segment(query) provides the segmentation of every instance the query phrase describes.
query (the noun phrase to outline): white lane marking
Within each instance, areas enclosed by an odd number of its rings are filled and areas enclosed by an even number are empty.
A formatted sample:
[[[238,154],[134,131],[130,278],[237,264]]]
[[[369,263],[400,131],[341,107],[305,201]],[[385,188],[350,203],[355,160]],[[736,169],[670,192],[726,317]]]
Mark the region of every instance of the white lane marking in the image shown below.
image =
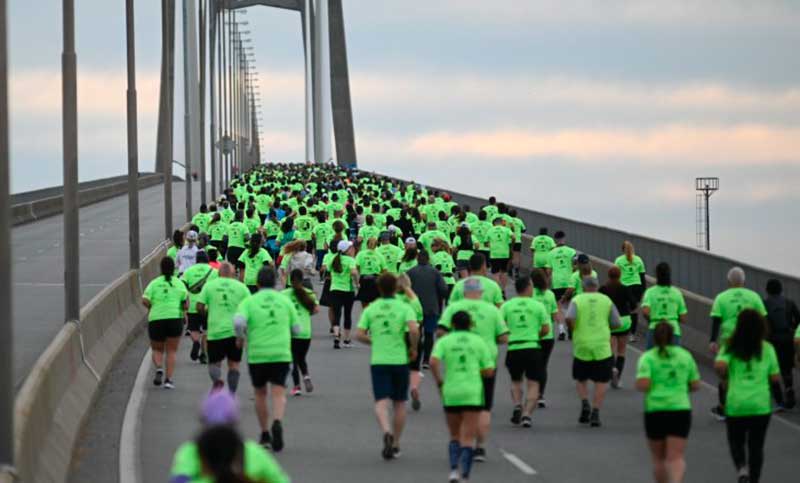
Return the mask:
[[[514,454],[508,452],[503,449],[499,449],[504,458],[508,461],[524,474],[529,475],[537,475],[538,473],[532,467],[527,464]]]
[[[778,414],[773,413],[773,418],[779,421],[789,427],[795,430],[800,431],[800,424],[795,423],[783,417]],[[713,392],[717,391],[718,388],[702,379],[700,381],[702,387]],[[630,345],[628,345],[627,348],[641,355],[644,351]]]
[[[151,364],[152,351],[148,348],[141,363],[126,407],[120,439],[119,454],[119,483],[139,483],[139,453],[140,421],[144,405],[146,380],[149,374]]]

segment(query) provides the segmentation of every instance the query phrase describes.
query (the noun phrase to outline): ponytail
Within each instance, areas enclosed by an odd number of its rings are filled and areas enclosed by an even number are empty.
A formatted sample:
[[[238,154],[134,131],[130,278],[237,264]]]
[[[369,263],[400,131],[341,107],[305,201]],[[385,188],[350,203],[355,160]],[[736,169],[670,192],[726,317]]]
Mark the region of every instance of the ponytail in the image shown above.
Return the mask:
[[[672,325],[665,321],[661,321],[656,326],[654,330],[654,342],[659,351],[659,355],[668,357],[667,348],[672,342],[674,331]]]
[[[160,261],[160,268],[161,274],[164,278],[166,282],[172,285],[172,281],[171,280],[174,274],[175,268],[175,261],[171,257],[167,256]]]
[[[251,258],[255,258],[257,255],[261,248],[261,234],[254,234],[250,239],[249,254],[247,255]]]
[[[334,272],[339,273],[341,273],[343,270],[341,259],[341,253],[337,253],[332,262],[332,267]]]
[[[303,285],[303,271],[299,269],[294,269],[290,274],[290,283],[295,297],[302,306],[310,313],[312,313],[316,305],[314,300]]]

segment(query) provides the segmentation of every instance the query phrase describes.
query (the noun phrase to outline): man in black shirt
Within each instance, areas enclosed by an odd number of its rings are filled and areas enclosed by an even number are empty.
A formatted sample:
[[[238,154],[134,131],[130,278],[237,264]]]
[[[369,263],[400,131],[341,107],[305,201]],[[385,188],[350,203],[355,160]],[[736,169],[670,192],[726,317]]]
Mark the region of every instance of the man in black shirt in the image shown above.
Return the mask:
[[[776,279],[770,279],[766,286],[767,296],[764,302],[767,312],[769,340],[776,350],[785,391],[784,408],[793,409],[796,403],[793,385],[793,371],[795,363],[794,333],[800,321],[800,312],[795,302],[782,295],[783,288],[781,282]]]

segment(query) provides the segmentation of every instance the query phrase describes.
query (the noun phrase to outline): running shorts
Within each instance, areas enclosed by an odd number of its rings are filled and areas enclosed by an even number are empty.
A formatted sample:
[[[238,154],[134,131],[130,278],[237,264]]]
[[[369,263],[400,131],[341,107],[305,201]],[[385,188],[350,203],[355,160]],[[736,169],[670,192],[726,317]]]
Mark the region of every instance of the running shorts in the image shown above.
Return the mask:
[[[241,362],[243,349],[236,346],[236,337],[229,337],[227,338],[207,341],[207,351],[209,363],[215,364],[225,359],[234,362]]]
[[[377,287],[377,276],[361,276],[359,283],[359,291],[356,299],[365,304],[369,304],[376,300],[379,295]]]
[[[644,415],[644,420],[646,436],[650,440],[663,440],[669,437],[674,437],[686,439],[690,433],[691,423],[691,410],[677,410],[675,411],[666,411],[646,412]]]
[[[239,260],[239,258],[244,251],[244,247],[228,247],[227,254],[227,260],[236,267],[240,269],[244,269],[245,267],[244,263]]]
[[[484,404],[483,411],[491,411],[493,404],[495,386],[496,376],[496,372],[495,375],[487,378],[483,378],[484,396]]]
[[[512,248],[513,250],[513,252],[521,252],[522,244],[521,242],[518,242],[514,243]]]
[[[504,258],[502,259],[491,259],[490,261],[491,273],[495,274],[505,272],[507,272],[510,259],[508,258]]]
[[[189,331],[194,332],[207,331],[207,317],[199,313],[189,313],[187,327]]]
[[[286,378],[289,372],[290,362],[276,362],[274,363],[252,363],[248,364],[249,371],[253,387],[256,388],[262,388],[268,383],[279,386],[286,387]]]
[[[396,402],[407,401],[408,397],[409,384],[410,374],[408,365],[405,364],[401,365],[371,365],[371,376],[375,401],[379,401],[385,399],[390,399]]]
[[[644,288],[640,283],[635,285],[625,286],[629,300],[634,304],[637,305],[641,303],[644,292]]]
[[[576,358],[573,359],[572,374],[574,380],[582,382],[589,380],[598,383],[608,383],[612,378],[613,356],[606,359],[591,361],[586,361]]]
[[[543,362],[541,349],[521,349],[517,350],[509,350],[507,351],[505,364],[509,372],[512,381],[518,382],[521,381],[524,375],[527,380],[541,382],[543,378]]]
[[[464,412],[480,412],[484,410],[483,406],[444,406],[444,411],[449,414],[460,414]]]
[[[148,332],[150,340],[154,342],[163,342],[168,338],[174,338],[181,337],[183,330],[183,318],[178,318],[176,319],[166,319],[151,321],[148,324]]]

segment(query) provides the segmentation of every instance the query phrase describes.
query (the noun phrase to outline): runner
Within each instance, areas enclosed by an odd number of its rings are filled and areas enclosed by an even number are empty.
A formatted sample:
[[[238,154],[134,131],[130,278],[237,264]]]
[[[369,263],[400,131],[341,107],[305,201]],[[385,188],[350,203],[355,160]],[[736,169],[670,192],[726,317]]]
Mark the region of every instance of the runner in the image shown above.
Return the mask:
[[[310,376],[306,359],[310,346],[312,335],[312,325],[311,316],[319,312],[314,292],[303,285],[304,275],[301,269],[293,269],[289,276],[290,287],[282,292],[288,296],[294,305],[298,315],[298,323],[292,327],[291,349],[292,353],[292,372],[293,388],[291,392],[292,397],[302,395],[300,384],[301,373],[306,393],[313,393],[313,386]]]
[[[739,312],[732,335],[716,359],[715,367],[722,381],[727,384],[727,391],[725,409],[728,442],[733,461],[738,473],[739,482],[759,483],[764,459],[764,445],[772,411],[770,386],[780,387],[780,371],[776,353],[772,345],[765,340],[766,322],[761,311],[747,308]]]
[[[321,270],[324,256],[328,250],[329,243],[334,234],[333,229],[326,221],[326,215],[324,211],[317,212],[317,222],[312,231],[314,245],[316,252],[315,267],[318,272]]]
[[[199,228],[199,233],[208,233],[208,226],[212,216],[208,212],[208,208],[206,204],[201,204],[199,209],[199,213],[195,214],[190,222],[195,225]]]
[[[541,338],[540,342],[542,353],[542,365],[538,406],[540,408],[547,408],[547,403],[545,396],[545,391],[548,378],[548,364],[555,344],[554,327],[559,320],[560,314],[555,296],[552,291],[547,288],[547,284],[548,280],[546,272],[542,269],[534,269],[531,274],[531,280],[534,287],[533,297],[545,306],[547,312],[550,316],[548,321],[549,329],[547,334]]]
[[[620,317],[620,327],[611,331],[611,347],[614,360],[613,362],[611,387],[615,389],[621,389],[621,376],[624,369],[627,343],[627,336],[632,327],[631,312],[636,303],[631,299],[631,293],[621,282],[622,273],[619,267],[615,265],[608,270],[608,281],[604,286],[600,288],[599,292],[609,297],[614,303]]]
[[[716,356],[725,345],[735,330],[740,312],[746,309],[753,309],[763,316],[767,315],[766,309],[760,296],[755,292],[744,287],[745,283],[745,271],[739,267],[734,267],[726,274],[729,288],[718,295],[714,300],[711,311],[712,324],[711,333],[711,341],[709,347],[712,354]],[[724,385],[721,381],[718,387],[718,406],[711,409],[711,415],[721,422],[725,420],[725,405],[726,393]]]
[[[311,280],[314,275],[314,256],[307,252],[307,241],[300,239],[288,243],[283,248],[283,253],[280,265],[280,277],[282,286],[289,287],[289,275],[294,269],[299,269],[303,274],[304,285],[310,289],[313,287]]]
[[[505,299],[504,291],[507,284],[507,274],[508,268],[511,258],[511,250],[515,239],[512,230],[505,226],[505,221],[501,216],[494,219],[492,228],[488,231],[487,236],[490,258],[491,272],[495,280],[500,286]]]
[[[686,323],[688,311],[682,292],[671,285],[671,267],[665,262],[661,262],[656,267],[656,285],[647,289],[641,306],[644,319],[650,322],[647,337],[647,349],[654,347],[654,336],[653,332],[658,323],[665,321],[669,322],[673,328],[673,345],[680,345],[682,332],[681,325]]]
[[[419,339],[417,317],[411,307],[395,297],[397,286],[397,279],[392,274],[383,274],[378,280],[378,287],[381,298],[376,301],[363,311],[358,326],[357,337],[360,342],[371,346],[371,374],[375,404],[375,411],[383,436],[382,457],[387,460],[400,456],[399,445],[406,418],[406,402],[408,398],[409,382],[409,361],[417,358],[417,347]],[[390,401],[393,409],[393,417],[390,421],[389,410]]]
[[[380,236],[381,230],[378,226],[375,225],[375,221],[373,215],[367,215],[365,219],[365,225],[360,228],[358,232],[357,243],[359,251],[366,250],[370,239],[376,239]]]
[[[187,308],[188,302],[188,292],[185,285],[174,277],[175,269],[175,263],[172,257],[166,256],[160,262],[160,269],[161,275],[150,282],[147,286],[143,294],[142,302],[148,311],[148,332],[152,353],[153,363],[156,369],[153,384],[160,387],[163,383],[165,389],[174,389],[173,377],[176,360],[176,355],[184,325],[184,312]]]
[[[211,219],[208,229],[210,236],[210,244],[216,248],[223,260],[226,258],[227,248],[227,224],[223,222],[219,213],[215,213]]]
[[[572,261],[577,252],[572,248],[566,245],[566,234],[562,231],[557,231],[554,236],[556,247],[550,251],[549,262],[551,273],[551,284],[553,292],[559,302],[559,306],[563,313],[565,307],[561,301],[570,285],[570,281],[573,271]],[[562,341],[566,339],[566,331],[563,323],[559,323],[558,328],[559,333],[558,338]]]
[[[533,238],[530,246],[533,256],[533,267],[544,270],[549,273],[550,267],[550,251],[557,246],[552,237],[548,236],[548,228],[544,227],[541,227],[537,236]]]
[[[585,254],[579,254],[574,259],[576,270],[571,274],[570,279],[569,286],[564,294],[562,298],[561,303],[565,305],[575,296],[583,293],[583,280],[587,277],[598,278],[597,272],[593,269],[590,258]]]
[[[512,208],[508,210],[508,218],[509,228],[511,228],[514,236],[514,242],[512,248],[512,258],[509,273],[513,277],[518,277],[519,275],[521,251],[522,249],[522,236],[527,230],[525,223],[518,216],[518,211]]]
[[[417,295],[411,288],[411,282],[407,274],[401,274],[397,279],[396,298],[410,307],[413,311],[419,332],[421,331],[424,320],[424,313],[422,305]],[[419,392],[419,388],[421,380],[421,371],[423,352],[423,338],[420,333],[419,341],[417,347],[416,358],[411,358],[409,365],[410,373],[410,394],[412,401],[412,409],[418,412],[421,408],[421,402]]]
[[[228,388],[231,393],[236,393],[240,376],[239,366],[242,358],[242,347],[237,344],[233,323],[233,318],[240,303],[249,297],[250,293],[245,285],[235,279],[235,269],[231,264],[226,262],[220,266],[219,277],[206,283],[197,300],[198,312],[205,315],[207,319],[207,334],[208,372],[214,387],[223,386],[221,362],[226,359],[228,368],[227,377]]]
[[[623,254],[618,257],[614,263],[621,269],[621,283],[629,292],[629,299],[634,303],[630,315],[631,322],[630,335],[630,342],[636,342],[636,337],[638,325],[638,311],[642,296],[647,286],[646,281],[646,273],[645,266],[641,258],[635,254],[633,243],[624,240],[622,247]],[[680,331],[675,332],[680,336]]]
[[[443,305],[448,296],[448,289],[441,274],[434,268],[430,264],[428,253],[424,251],[418,255],[418,265],[410,270],[406,274],[410,280],[412,289],[419,299],[423,309],[422,338],[422,348],[419,352],[422,359],[422,369],[428,369],[438,323]]]
[[[173,259],[176,265],[176,271],[178,266],[178,260],[177,255],[179,250],[182,249],[184,245],[185,235],[183,231],[177,228],[173,233],[172,238],[172,246],[169,247],[167,251],[167,256]]]
[[[260,233],[253,234],[248,242],[248,249],[240,254],[238,260],[244,267],[239,276],[239,280],[247,286],[251,293],[257,292],[257,277],[258,273],[262,267],[273,263],[273,259],[269,254],[262,246],[262,239]]]
[[[399,273],[405,273],[418,264],[417,257],[419,252],[417,246],[416,238],[410,237],[405,240],[405,252],[399,263],[398,270]]]
[[[502,289],[495,281],[487,276],[486,260],[482,254],[476,253],[469,259],[469,278],[477,279],[482,285],[483,300],[500,307],[504,301]],[[453,288],[450,295],[449,302],[451,304],[460,300],[464,299],[466,279],[461,279]]]
[[[458,229],[452,245],[456,251],[456,268],[459,278],[465,278],[468,276],[469,262],[470,259],[475,252],[475,244],[468,223],[462,223]]]
[[[770,279],[766,285],[767,296],[764,302],[767,312],[769,341],[776,350],[781,370],[783,385],[783,391],[784,409],[794,409],[796,402],[793,380],[793,373],[795,362],[795,348],[793,342],[793,334],[796,327],[800,327],[800,311],[794,301],[783,296],[783,287],[780,281],[776,279]]]
[[[207,363],[205,333],[207,330],[207,321],[205,316],[198,311],[197,304],[201,291],[206,283],[217,278],[217,270],[208,265],[208,257],[205,252],[199,251],[196,258],[197,263],[186,271],[181,278],[187,287],[189,298],[189,304],[187,312],[187,326],[193,343],[190,355],[191,361],[198,361],[202,364]]]
[[[479,335],[471,333],[472,323],[468,312],[460,311],[452,315],[452,332],[437,341],[431,360],[431,372],[439,389],[446,416],[450,439],[448,446],[450,469],[449,483],[456,483],[469,480],[474,452],[473,444],[477,436],[480,416],[485,404],[483,381],[494,378],[495,361],[492,357],[490,349]]]
[[[198,238],[198,232],[189,229],[185,236],[185,245],[176,253],[176,263],[178,267],[178,273],[182,275],[185,272],[196,263],[196,257],[199,250],[197,246]]]
[[[581,409],[579,423],[597,427],[601,425],[599,414],[612,373],[613,359],[610,344],[611,330],[620,326],[619,313],[610,298],[598,292],[598,282],[596,278],[589,276],[583,279],[583,288],[584,292],[572,298],[566,314],[566,321],[572,333],[573,345],[573,362],[572,373],[581,402]],[[589,401],[588,381],[594,382],[594,392],[591,405]]]
[[[484,287],[482,279],[471,277],[463,281],[463,299],[450,303],[442,315],[439,325],[438,337],[442,337],[451,328],[453,316],[458,312],[465,311],[469,313],[474,325],[472,330],[483,338],[490,350],[492,360],[496,363],[498,355],[498,344],[504,344],[508,342],[508,329],[501,312],[496,306],[484,299]],[[488,439],[491,422],[491,411],[493,404],[495,381],[494,377],[484,380],[484,405],[480,420],[474,455],[475,461],[482,462],[486,460],[485,444]]]
[[[501,309],[503,317],[509,328],[508,349],[505,363],[512,381],[511,394],[514,407],[511,423],[515,425],[521,424],[527,428],[532,426],[532,415],[539,400],[543,361],[540,339],[549,333],[549,325],[550,315],[544,305],[533,297],[533,288],[530,277],[518,277],[515,283],[515,288],[518,295],[504,304]],[[523,405],[523,375],[527,383]]]
[[[377,279],[386,269],[386,264],[384,258],[376,251],[377,241],[375,238],[369,238],[366,242],[363,249],[359,251],[355,259],[357,269],[360,275],[359,287],[360,287],[357,298],[362,304],[362,309],[365,308],[379,296],[377,288]]]
[[[642,354],[637,364],[636,387],[639,391],[646,393],[645,400],[644,424],[654,468],[654,480],[659,483],[682,482],[686,468],[684,454],[691,425],[691,402],[688,393],[697,391],[700,387],[700,379],[697,366],[691,354],[684,349],[672,344],[673,326],[666,322],[659,322],[654,332],[655,347]]]
[[[286,404],[285,386],[290,364],[292,360],[291,343],[292,328],[299,323],[299,317],[290,299],[285,295],[274,290],[276,282],[276,273],[273,267],[264,267],[259,271],[258,278],[259,291],[242,302],[236,311],[234,322],[239,347],[246,341],[250,377],[255,391],[255,405],[261,431],[260,444],[279,452],[283,449],[284,443],[282,422]],[[272,403],[272,420],[271,431],[269,424],[270,414],[267,402],[268,394]]]
[[[456,282],[454,277],[455,265],[450,249],[446,241],[441,239],[435,239],[432,245],[433,254],[431,258],[431,263],[442,275],[448,287],[448,297]]]
[[[356,292],[359,288],[359,273],[356,267],[356,262],[353,258],[354,248],[353,243],[342,239],[337,245],[337,253],[330,258],[326,265],[327,270],[331,275],[330,298],[333,311],[334,349],[351,348],[352,310]],[[344,319],[343,344],[342,343],[342,333],[340,326],[342,317]]]
[[[245,268],[243,262],[240,261],[240,257],[245,250],[245,237],[248,232],[247,226],[243,223],[244,215],[242,210],[236,211],[234,221],[228,225],[227,230],[228,241],[227,250],[227,261],[234,265],[237,269],[242,270]]]
[[[393,235],[393,231],[391,230],[382,233],[380,238],[381,244],[375,249],[383,258],[385,267],[388,272],[396,275],[399,273],[398,268],[401,261],[404,255],[404,250],[392,242]]]

